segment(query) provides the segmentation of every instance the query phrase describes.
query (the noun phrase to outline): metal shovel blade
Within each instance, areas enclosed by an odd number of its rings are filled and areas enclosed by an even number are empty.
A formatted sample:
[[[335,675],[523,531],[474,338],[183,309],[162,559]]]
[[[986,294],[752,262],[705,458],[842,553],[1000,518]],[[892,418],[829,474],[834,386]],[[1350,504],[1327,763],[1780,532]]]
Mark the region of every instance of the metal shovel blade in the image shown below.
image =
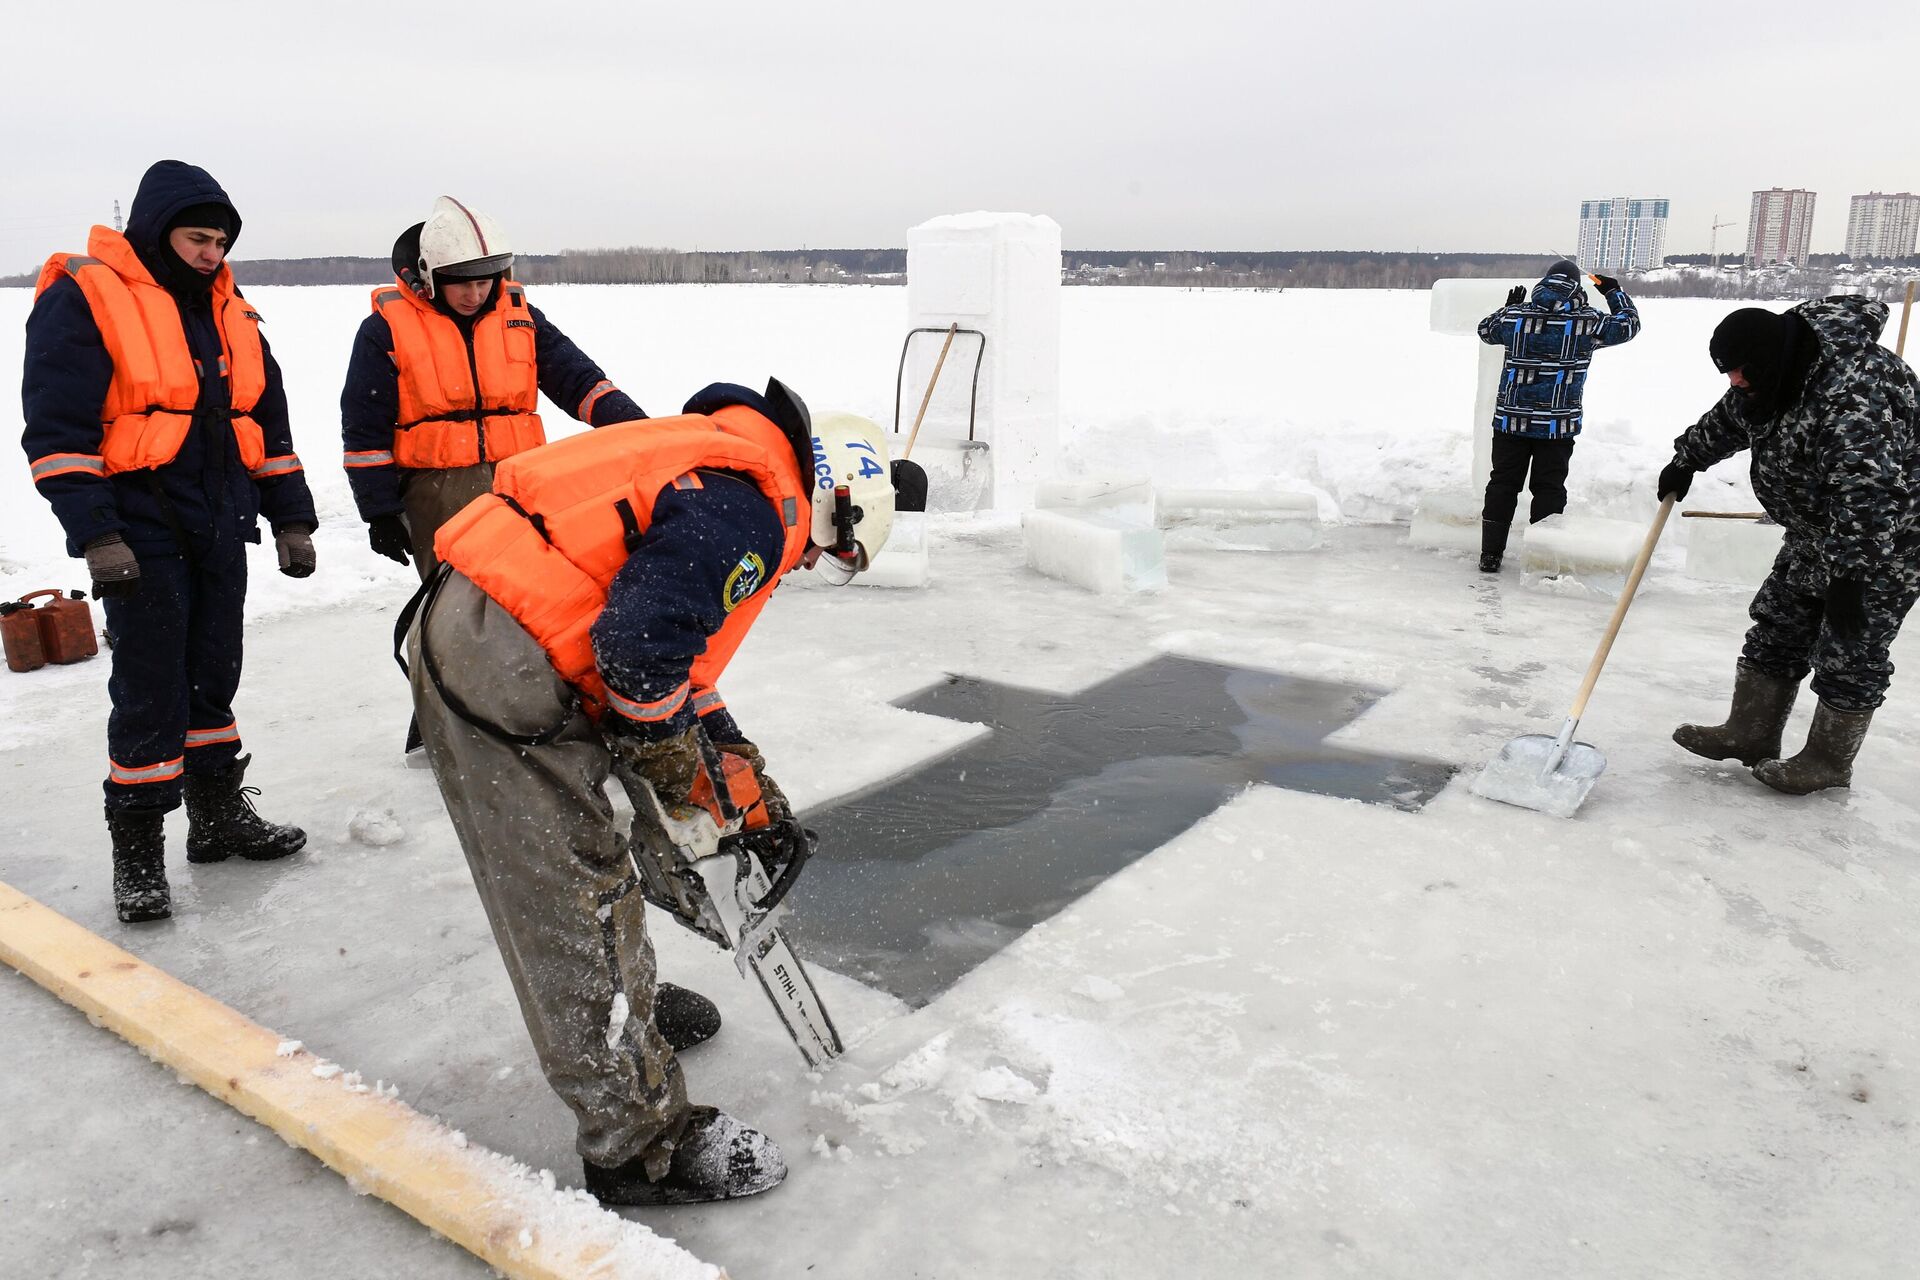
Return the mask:
[[[1606,768],[1606,757],[1598,748],[1583,742],[1570,743],[1561,755],[1559,738],[1541,734],[1531,734],[1513,738],[1484,769],[1471,788],[1475,795],[1559,817],[1572,817]]]

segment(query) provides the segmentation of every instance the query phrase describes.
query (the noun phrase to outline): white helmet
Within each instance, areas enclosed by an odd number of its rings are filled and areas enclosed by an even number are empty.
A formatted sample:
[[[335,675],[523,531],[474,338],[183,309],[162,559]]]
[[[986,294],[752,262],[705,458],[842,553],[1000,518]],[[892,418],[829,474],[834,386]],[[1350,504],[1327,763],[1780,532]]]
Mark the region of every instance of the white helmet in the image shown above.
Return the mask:
[[[893,523],[895,500],[885,433],[872,421],[849,413],[830,411],[814,417],[811,424],[812,490],[811,541],[830,553],[820,559],[821,566],[834,561],[847,577],[868,567],[886,544]]]
[[[448,279],[473,279],[489,277],[511,270],[514,254],[505,233],[490,216],[474,211],[450,196],[437,197],[431,216],[422,224],[419,239],[419,276],[427,297],[434,297],[436,272]]]

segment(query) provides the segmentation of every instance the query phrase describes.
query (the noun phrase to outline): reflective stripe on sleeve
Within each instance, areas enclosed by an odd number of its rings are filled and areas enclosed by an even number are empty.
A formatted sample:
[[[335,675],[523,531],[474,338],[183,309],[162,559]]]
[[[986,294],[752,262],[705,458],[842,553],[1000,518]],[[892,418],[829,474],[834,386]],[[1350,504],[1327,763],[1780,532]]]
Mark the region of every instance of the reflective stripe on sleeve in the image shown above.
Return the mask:
[[[110,759],[110,781],[124,785],[165,782],[178,778],[182,775],[184,756],[172,760],[145,766],[126,766]]]
[[[696,473],[690,471],[675,478],[672,482],[672,487],[677,490],[697,490],[705,487]]]
[[[365,450],[344,452],[344,466],[350,469],[389,465],[395,462],[394,454],[389,450]]]
[[[692,700],[693,711],[698,715],[703,716],[714,710],[724,709],[725,705],[723,700],[717,691],[709,689],[699,692]]]
[[[250,470],[249,474],[256,479],[261,479],[290,474],[304,470],[303,466],[296,454],[265,458],[259,466]]]
[[[50,454],[30,463],[31,477],[34,483],[59,475],[83,473],[106,476],[103,456],[73,453]]]
[[[240,737],[235,721],[221,727],[201,729],[190,729],[186,735],[185,746],[189,749],[239,741]]]
[[[617,389],[611,381],[603,379],[593,387],[581,401],[576,417],[582,421],[591,423],[592,409],[599,399]]]
[[[690,685],[684,682],[671,693],[656,702],[641,702],[626,698],[613,689],[608,689],[609,704],[619,714],[625,718],[644,723],[656,723],[667,720],[680,711],[689,697]]]

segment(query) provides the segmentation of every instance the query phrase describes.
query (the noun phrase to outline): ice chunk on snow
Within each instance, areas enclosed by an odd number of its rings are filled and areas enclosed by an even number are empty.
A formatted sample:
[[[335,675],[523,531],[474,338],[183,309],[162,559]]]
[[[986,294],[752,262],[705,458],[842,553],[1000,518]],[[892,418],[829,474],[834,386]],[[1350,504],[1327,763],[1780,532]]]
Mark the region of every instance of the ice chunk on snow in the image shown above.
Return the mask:
[[[296,1039],[287,1039],[279,1042],[276,1048],[276,1056],[284,1058],[293,1057],[303,1049],[303,1042]]]
[[[1108,979],[1097,975],[1085,975],[1070,988],[1074,994],[1102,1003],[1110,1002],[1122,998],[1125,993],[1124,988]]]
[[[397,844],[406,838],[406,832],[392,809],[357,811],[350,820],[348,826],[349,837],[357,843],[373,847],[387,847]]]
[[[1028,565],[1046,575],[1096,592],[1113,593],[1151,589],[1167,584],[1162,532],[1140,523],[1103,512],[1068,513],[1063,511],[1033,510],[1022,515]]]
[[[1686,521],[1687,551],[1685,571],[1691,578],[1757,587],[1766,578],[1779,551],[1783,535],[1782,526],[1742,520],[1695,519]]]
[[[1448,490],[1424,495],[1416,507],[1409,533],[1409,544],[1418,547],[1476,552],[1480,549],[1483,498],[1465,491]]]
[[[331,1079],[342,1074],[343,1068],[337,1064],[330,1062],[323,1062],[312,1069],[312,1075],[320,1079]]]
[[[1032,1082],[1004,1065],[998,1065],[978,1073],[972,1081],[971,1090],[974,1096],[984,1100],[1026,1105],[1034,1102],[1039,1096],[1039,1088]]]
[[[1529,572],[1556,574],[1591,572],[1625,572],[1633,565],[1645,540],[1647,525],[1634,522],[1563,513],[1526,526],[1523,536],[1523,568]]]

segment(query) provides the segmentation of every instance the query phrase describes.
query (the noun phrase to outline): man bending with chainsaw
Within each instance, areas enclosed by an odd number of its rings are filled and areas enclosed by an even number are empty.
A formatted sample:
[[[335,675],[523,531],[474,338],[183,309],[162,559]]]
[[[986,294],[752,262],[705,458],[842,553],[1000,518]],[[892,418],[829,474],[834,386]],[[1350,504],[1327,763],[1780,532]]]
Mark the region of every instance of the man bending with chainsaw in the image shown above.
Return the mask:
[[[769,1190],[785,1176],[783,1156],[767,1136],[712,1108],[689,1105],[676,1053],[715,1034],[720,1015],[703,996],[656,981],[640,879],[603,787],[612,773],[635,790],[643,781],[666,807],[706,802],[717,821],[762,828],[759,849],[774,877],[806,847],[786,801],[713,687],[784,573],[804,564],[845,579],[864,568],[888,537],[895,507],[883,433],[867,420],[835,413],[813,422],[800,400],[775,380],[763,395],[727,383],[707,387],[675,418],[608,426],[501,461],[491,490],[442,527],[434,550],[446,567],[424,589],[408,641],[416,706],[426,750],[469,863],[549,1083],[575,1113],[587,1189],[605,1203],[646,1205],[721,1200]],[[749,813],[738,819],[713,788],[716,745],[751,782],[721,789]],[[636,811],[651,811],[650,797],[634,795]]]

